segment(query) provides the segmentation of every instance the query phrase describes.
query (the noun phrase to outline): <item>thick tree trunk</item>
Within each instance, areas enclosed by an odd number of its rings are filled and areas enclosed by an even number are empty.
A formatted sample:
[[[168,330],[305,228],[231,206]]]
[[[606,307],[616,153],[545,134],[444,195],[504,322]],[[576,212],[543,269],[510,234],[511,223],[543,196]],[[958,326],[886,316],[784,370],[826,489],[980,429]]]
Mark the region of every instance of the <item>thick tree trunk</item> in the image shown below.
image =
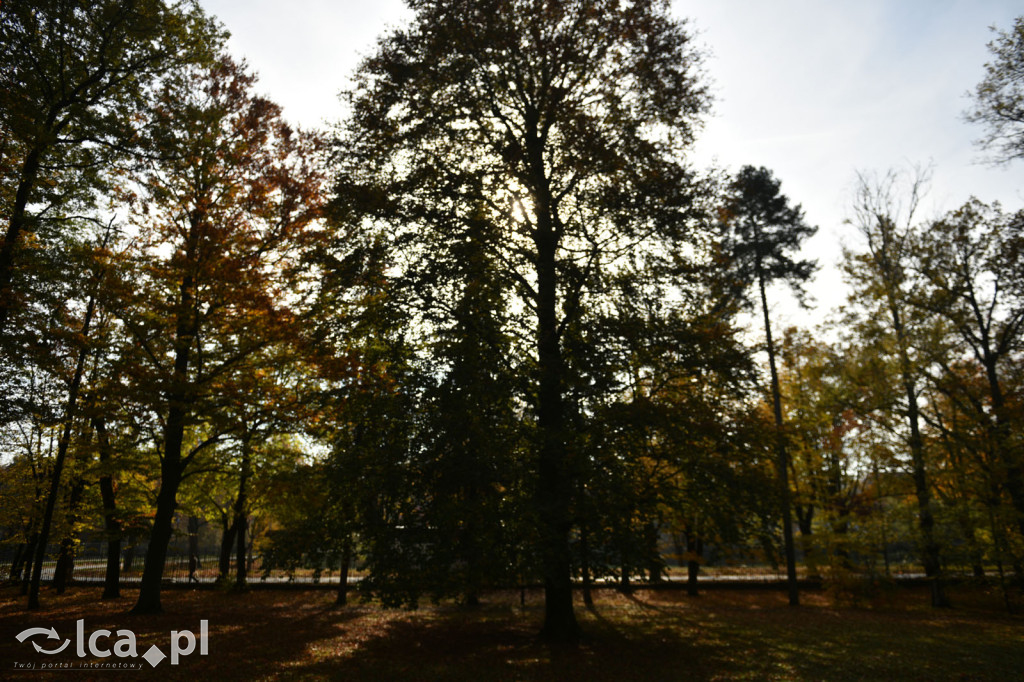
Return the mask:
[[[799,594],[797,581],[795,551],[792,523],[792,515],[788,475],[789,463],[785,437],[783,431],[783,422],[779,382],[776,364],[775,350],[772,337],[765,282],[759,259],[756,265],[764,322],[771,378],[771,390],[776,433],[777,470],[779,479],[779,488],[787,578],[789,602],[791,606],[799,605]]]
[[[174,364],[167,404],[167,414],[164,424],[164,446],[161,464],[161,483],[157,498],[157,506],[145,561],[138,600],[131,613],[146,614],[162,612],[160,592],[168,545],[172,536],[174,516],[177,505],[176,498],[187,464],[182,455],[186,419],[190,407],[189,374],[192,346],[196,337],[198,324],[194,308],[194,280],[190,273],[182,277],[175,323]],[[192,215],[186,250],[186,259],[190,264],[195,261],[198,244],[198,226],[204,215]]]
[[[157,498],[157,506],[145,560],[138,599],[131,612],[135,614],[154,614],[162,612],[161,587],[168,546],[172,536],[174,516],[177,505],[176,496],[181,480],[180,465],[176,462],[168,462],[169,457],[165,455],[162,471],[161,483]]]
[[[557,280],[556,257],[558,238],[552,221],[550,197],[544,174],[543,144],[536,136],[536,120],[530,122],[530,163],[536,174],[538,210],[534,239],[537,250],[537,342],[539,379],[538,402],[539,451],[538,466],[538,503],[541,526],[541,545],[545,598],[545,612],[542,637],[551,642],[568,643],[576,641],[580,634],[573,607],[571,568],[570,532],[571,528],[570,505],[573,489],[573,479],[569,465],[565,437],[565,416],[563,392],[563,364],[557,319]]]

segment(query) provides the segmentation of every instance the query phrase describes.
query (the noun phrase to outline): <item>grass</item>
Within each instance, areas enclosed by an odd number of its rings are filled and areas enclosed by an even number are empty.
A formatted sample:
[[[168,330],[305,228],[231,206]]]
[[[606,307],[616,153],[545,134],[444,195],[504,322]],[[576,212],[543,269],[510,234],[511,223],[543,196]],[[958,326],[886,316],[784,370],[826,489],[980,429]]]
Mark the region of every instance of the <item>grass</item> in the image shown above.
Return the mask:
[[[129,675],[155,679],[526,680],[1024,680],[1024,618],[999,612],[999,598],[980,589],[960,588],[952,595],[959,608],[937,611],[927,608],[925,592],[907,587],[853,604],[826,592],[804,593],[802,607],[789,608],[782,592],[759,590],[714,590],[694,599],[679,591],[639,591],[627,596],[611,590],[597,591],[595,609],[576,609],[586,636],[578,648],[552,649],[535,639],[542,613],[542,595],[531,592],[523,608],[516,592],[486,595],[482,607],[472,610],[446,603],[411,611],[384,610],[370,604],[333,608],[333,591],[253,591],[241,594],[208,590],[167,590],[163,596],[165,615],[128,616],[134,593],[116,601],[99,601],[99,589],[79,587],[59,597],[45,590],[42,610],[28,613],[16,588],[0,589],[0,679],[108,679]],[[144,672],[85,671],[33,672],[13,670],[14,662],[81,663],[74,651],[74,643],[56,657],[38,654],[14,636],[29,626],[55,627],[62,638],[72,638],[78,619],[84,619],[85,635],[100,629],[130,629],[137,635],[140,655],[153,643],[168,653],[170,631],[188,629],[198,634],[201,618],[209,621],[209,656],[185,656],[176,667],[164,660],[155,671],[143,662]],[[55,643],[38,637],[33,640],[50,648]]]

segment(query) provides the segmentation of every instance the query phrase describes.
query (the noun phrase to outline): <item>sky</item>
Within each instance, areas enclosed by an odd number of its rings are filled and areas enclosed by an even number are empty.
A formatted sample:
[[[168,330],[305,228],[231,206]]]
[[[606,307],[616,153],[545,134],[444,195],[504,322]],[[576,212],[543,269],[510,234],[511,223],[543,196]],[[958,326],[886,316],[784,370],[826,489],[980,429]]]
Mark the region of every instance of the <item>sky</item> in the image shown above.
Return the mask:
[[[804,208],[807,221],[820,229],[804,248],[805,257],[816,258],[821,268],[809,290],[818,302],[814,311],[803,311],[784,299],[773,310],[782,323],[807,326],[821,322],[847,295],[837,267],[841,243],[857,246],[855,231],[848,223],[857,175],[932,166],[932,181],[919,215],[929,219],[962,205],[971,195],[1013,211],[1024,207],[1024,160],[998,167],[985,161],[985,153],[973,143],[984,131],[962,119],[971,102],[967,95],[983,77],[993,25],[1006,31],[1024,10],[1018,0],[707,0],[700,2],[673,0],[673,14],[687,20],[706,56],[705,69],[716,102],[694,150],[693,163],[699,168],[719,167],[734,172],[746,164],[769,167],[782,184],[782,192]],[[341,119],[343,111],[337,96],[362,58],[372,52],[377,37],[411,17],[402,0],[200,0],[231,32],[229,49],[260,74],[259,91],[283,106],[287,119],[305,127],[325,127]]]

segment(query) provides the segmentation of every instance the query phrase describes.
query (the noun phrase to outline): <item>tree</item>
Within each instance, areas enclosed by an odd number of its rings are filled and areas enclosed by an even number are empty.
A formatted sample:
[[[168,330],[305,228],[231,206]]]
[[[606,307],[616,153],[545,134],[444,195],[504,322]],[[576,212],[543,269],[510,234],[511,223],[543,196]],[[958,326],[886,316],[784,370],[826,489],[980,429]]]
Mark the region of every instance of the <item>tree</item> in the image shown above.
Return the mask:
[[[951,336],[959,342],[951,360],[939,357],[939,363],[947,377],[957,383],[956,361],[971,360],[985,379],[986,396],[975,400],[975,413],[982,427],[990,434],[999,475],[999,485],[1007,491],[1017,515],[1017,526],[1024,536],[1024,458],[1011,430],[1015,387],[1006,385],[1004,371],[1024,350],[1024,292],[1019,285],[1022,266],[1021,233],[1024,222],[1024,212],[1005,215],[998,205],[988,206],[973,198],[963,206],[930,225],[917,250],[917,269],[923,274],[924,284],[913,300],[924,312],[944,320]]]
[[[859,524],[855,517],[865,515],[870,503],[864,491],[871,483],[871,458],[864,456],[868,439],[857,411],[858,400],[851,376],[858,373],[856,349],[845,348],[815,339],[810,332],[790,328],[785,331],[781,351],[783,370],[781,380],[787,407],[786,416],[789,425],[794,499],[806,564],[811,572],[818,567],[817,546],[812,542],[815,512],[819,510],[827,532],[823,540],[833,552],[841,570],[854,567],[851,549],[857,539],[850,536]]]
[[[169,4],[161,0],[101,1],[67,0],[11,1],[0,4],[0,162],[4,191],[0,196],[0,210],[6,227],[0,254],[0,332],[6,331],[9,315],[25,292],[15,290],[19,253],[27,234],[43,229],[50,220],[58,230],[63,216],[81,207],[89,207],[111,164],[123,158],[134,146],[137,130],[135,126],[146,106],[147,89],[171,69],[210,58],[224,37],[193,1]]]
[[[982,124],[986,129],[986,134],[979,142],[980,146],[995,153],[993,158],[996,162],[1007,163],[1015,159],[1024,158],[1024,15],[1016,19],[1013,28],[1008,31],[997,31],[997,38],[987,45],[994,60],[985,64],[986,75],[973,92],[974,107],[964,115],[969,122]]]
[[[790,493],[788,480],[789,460],[784,432],[782,405],[767,295],[767,285],[777,281],[788,284],[803,303],[803,285],[812,274],[816,264],[807,260],[796,261],[789,255],[799,249],[802,242],[814,234],[818,228],[807,225],[800,206],[790,206],[788,198],[780,193],[780,184],[768,169],[744,166],[730,185],[722,217],[726,245],[738,283],[745,288],[757,285],[764,324],[771,379],[771,396],[776,429],[776,446],[790,605],[798,605],[799,599],[797,587]]]
[[[888,355],[885,374],[871,378],[884,384],[875,391],[880,394],[891,393],[890,402],[878,404],[884,419],[895,410],[907,429],[899,435],[910,455],[910,466],[917,502],[923,566],[931,587],[931,602],[934,607],[948,606],[935,530],[935,518],[921,426],[920,402],[922,395],[922,359],[917,352],[922,336],[926,334],[926,321],[912,311],[910,299],[917,284],[912,268],[916,232],[915,213],[928,176],[919,171],[904,191],[900,186],[901,177],[893,171],[878,180],[860,174],[855,203],[853,223],[864,241],[864,252],[844,251],[845,272],[854,289],[849,300],[864,311],[858,322],[860,338],[875,341]]]
[[[110,268],[100,257],[91,269],[86,291],[87,300],[77,333],[78,342],[71,345],[75,359],[71,374],[67,379],[67,388],[62,417],[62,428],[52,469],[49,493],[43,515],[35,552],[28,603],[29,610],[40,608],[39,595],[42,567],[62,478],[66,458],[68,454],[78,415],[78,403],[88,359],[93,351],[89,344],[94,319],[97,315],[98,295]],[[112,232],[108,229],[97,249],[98,253],[105,251]]]
[[[280,107],[251,93],[256,78],[225,56],[213,66],[178,72],[164,82],[146,129],[151,158],[140,176],[137,192],[126,197],[132,220],[140,231],[139,249],[112,291],[115,309],[128,335],[119,351],[130,375],[132,395],[160,421],[160,488],[136,612],[159,612],[161,579],[179,489],[189,469],[202,452],[237,432],[237,421],[230,418],[227,407],[244,400],[245,382],[238,381],[234,373],[248,370],[246,361],[269,347],[295,339],[300,289],[296,285],[298,255],[319,212],[318,138],[294,130],[281,119]]]
[[[684,25],[670,17],[668,2],[647,0],[626,4],[611,0],[478,1],[411,2],[416,16],[410,28],[388,34],[358,71],[346,144],[353,152],[341,172],[340,190],[367,197],[364,215],[374,215],[399,235],[452,228],[483,207],[500,229],[489,249],[507,276],[515,282],[516,308],[524,309],[536,367],[532,387],[537,426],[535,486],[545,590],[545,637],[557,641],[575,640],[578,630],[572,606],[570,534],[574,476],[566,445],[565,362],[561,337],[600,294],[602,276],[634,259],[657,263],[664,278],[683,257],[680,247],[690,235],[695,194],[692,175],[682,162],[708,98],[699,81],[699,61]],[[438,211],[461,219],[435,222]]]

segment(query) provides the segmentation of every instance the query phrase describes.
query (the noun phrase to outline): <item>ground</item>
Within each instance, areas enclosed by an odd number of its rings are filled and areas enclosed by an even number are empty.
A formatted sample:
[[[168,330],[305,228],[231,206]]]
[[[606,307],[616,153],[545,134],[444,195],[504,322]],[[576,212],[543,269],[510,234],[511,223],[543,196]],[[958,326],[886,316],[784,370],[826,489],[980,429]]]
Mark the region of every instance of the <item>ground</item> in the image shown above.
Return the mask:
[[[333,591],[255,590],[242,594],[209,590],[165,590],[163,616],[128,616],[135,592],[119,600],[101,602],[99,589],[79,586],[60,597],[44,589],[42,610],[28,612],[16,587],[0,588],[0,678],[19,680],[140,678],[140,672],[83,671],[82,662],[141,662],[143,678],[193,680],[328,679],[351,680],[949,680],[1024,680],[1024,617],[1007,615],[997,593],[977,588],[960,588],[952,594],[958,608],[937,611],[925,607],[927,595],[920,589],[900,588],[855,599],[824,590],[804,594],[802,607],[789,607],[783,592],[767,590],[717,590],[693,598],[678,590],[639,590],[628,596],[609,589],[597,591],[595,609],[576,609],[586,637],[577,648],[552,649],[535,639],[543,611],[540,592],[528,593],[523,607],[518,592],[489,593],[477,610],[446,603],[426,606],[416,611],[384,610],[370,603],[335,609]],[[86,638],[99,629],[133,631],[140,656],[153,645],[169,655],[171,631],[200,633],[200,620],[208,620],[209,653],[201,657],[198,649],[172,666],[168,658],[154,668],[139,659],[77,657],[74,640],[62,653],[50,657],[32,650],[33,641],[48,649],[74,636],[79,618]],[[34,634],[20,643],[15,636],[28,628],[54,626],[61,640]],[[111,648],[120,635],[99,635],[98,648]],[[49,673],[38,670],[42,663],[76,666]],[[36,665],[34,670],[15,669],[15,663]],[[187,648],[187,635],[179,635],[179,649]]]

